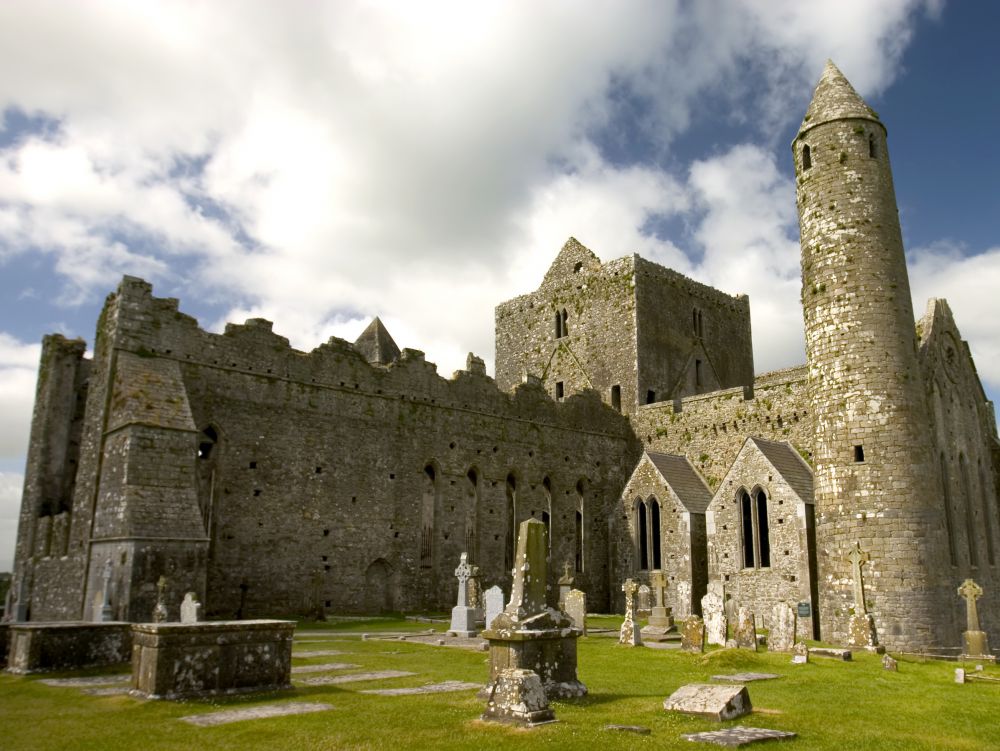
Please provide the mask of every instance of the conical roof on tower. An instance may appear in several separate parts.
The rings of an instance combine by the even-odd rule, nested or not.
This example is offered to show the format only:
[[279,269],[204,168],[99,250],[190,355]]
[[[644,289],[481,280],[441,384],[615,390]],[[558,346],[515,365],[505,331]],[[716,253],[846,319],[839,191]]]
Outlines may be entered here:
[[878,115],[868,106],[843,74],[831,60],[827,60],[824,70],[820,78],[799,130],[800,135],[819,124],[842,119],[864,119],[879,122]]
[[354,347],[369,363],[385,365],[398,360],[401,353],[393,339],[379,318],[375,317],[354,343]]

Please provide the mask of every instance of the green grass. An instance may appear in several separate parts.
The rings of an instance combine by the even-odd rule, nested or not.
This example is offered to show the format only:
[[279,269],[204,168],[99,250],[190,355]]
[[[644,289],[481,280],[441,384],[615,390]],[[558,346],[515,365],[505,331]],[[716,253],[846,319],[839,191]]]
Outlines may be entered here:
[[[558,723],[528,731],[479,722],[483,704],[472,692],[415,696],[385,697],[356,693],[361,688],[416,686],[448,679],[485,682],[488,673],[487,654],[396,640],[358,638],[358,632],[442,630],[446,625],[387,619],[302,623],[299,630],[328,631],[329,644],[298,644],[295,650],[338,649],[346,654],[297,660],[295,665],[339,661],[358,664],[360,671],[393,669],[413,671],[415,676],[378,682],[324,687],[301,687],[285,692],[190,702],[141,701],[125,696],[91,697],[74,688],[44,686],[38,678],[0,675],[0,747],[7,749],[176,749],[186,751],[209,749],[521,749],[538,748],[695,749],[679,735],[720,727],[710,721],[664,712],[662,700],[684,683],[707,681],[712,674],[751,670],[781,674],[781,679],[748,684],[755,714],[729,723],[792,730],[800,739],[779,745],[790,749],[1000,749],[1000,736],[995,719],[1000,702],[1000,685],[980,683],[954,684],[954,663],[899,659],[899,673],[884,672],[877,655],[859,654],[851,664],[815,657],[807,666],[791,665],[789,655],[722,650],[694,656],[666,650],[623,648],[610,638],[590,637],[580,640],[578,674],[591,693],[582,699],[553,702]],[[179,716],[288,699],[332,703],[334,710],[313,714],[244,722],[213,728],[197,728],[178,721]],[[653,730],[649,737],[603,731],[609,723],[643,725]],[[593,626],[613,628],[621,618],[603,617],[587,620]],[[1000,669],[989,666],[986,673],[1000,678]]]

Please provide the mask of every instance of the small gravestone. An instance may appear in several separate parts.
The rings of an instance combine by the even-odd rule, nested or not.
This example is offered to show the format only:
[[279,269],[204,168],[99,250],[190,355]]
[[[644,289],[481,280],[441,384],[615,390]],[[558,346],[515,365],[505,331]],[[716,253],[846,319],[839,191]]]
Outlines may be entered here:
[[530,670],[513,668],[506,668],[499,673],[493,685],[486,708],[482,716],[483,720],[530,727],[555,721],[555,716],[549,705],[541,680],[537,674]]
[[681,647],[682,651],[696,653],[700,653],[704,650],[705,627],[704,623],[701,618],[696,615],[690,615],[683,623],[681,631]]
[[797,737],[796,733],[786,731],[740,726],[735,726],[719,730],[690,734],[684,734],[680,737],[690,741],[707,743],[727,747],[737,747],[763,741],[774,740],[785,740]]
[[565,600],[566,596],[573,587],[575,580],[571,573],[571,566],[567,561],[564,565],[564,572],[558,581],[559,590],[558,607],[565,611]]
[[650,615],[652,606],[651,597],[651,590],[648,585],[643,584],[639,586],[637,593],[636,612],[635,614],[636,618],[645,618]]
[[981,630],[977,609],[977,601],[983,594],[982,588],[971,579],[966,579],[958,590],[958,594],[966,600],[967,616],[967,629],[963,634],[963,658],[978,659],[994,659],[989,650],[987,633]]
[[485,628],[489,629],[494,618],[503,612],[504,604],[504,592],[499,586],[495,585],[486,591],[484,596],[485,604]]
[[638,589],[638,585],[629,577],[622,586],[622,590],[625,594],[625,617],[620,630],[619,644],[631,647],[642,646],[642,641],[640,633],[634,621],[635,617],[634,609],[635,607],[635,599]]
[[476,609],[468,605],[467,596],[468,591],[467,584],[473,573],[473,568],[468,561],[468,554],[464,551],[460,557],[460,562],[454,574],[458,582],[458,589],[457,604],[452,610],[452,616],[448,635],[460,637],[476,637]]
[[747,607],[740,607],[738,611],[736,626],[734,632],[734,637],[737,648],[746,649],[757,650],[757,637],[753,613]]
[[809,649],[804,642],[797,642],[793,647],[792,651],[793,655],[791,662],[794,664],[806,664],[809,660]]
[[667,580],[662,571],[655,571],[649,576],[652,584],[653,604],[648,619],[648,624],[640,631],[643,641],[657,642],[666,641],[673,630],[673,621],[671,608],[665,606]]
[[885,670],[894,672],[898,672],[898,662],[888,654],[884,654],[882,660],[882,665]]
[[576,589],[572,589],[566,594],[565,601],[565,611],[569,616],[573,622],[574,627],[581,630],[586,636],[586,596],[585,592]]
[[773,607],[771,628],[768,637],[768,650],[774,652],[791,652],[795,643],[796,633],[796,623],[797,617],[795,609],[785,602],[779,602]]
[[966,683],[966,671],[962,668],[956,668],[955,673],[955,683],[962,684]]
[[673,609],[675,618],[679,621],[683,620],[692,614],[691,603],[691,584],[686,580],[677,581],[676,588],[676,595]]
[[157,583],[157,600],[152,613],[152,623],[161,623],[168,620],[168,614],[165,602],[166,594],[167,579],[161,575]]
[[709,582],[707,594],[702,598],[702,609],[706,633],[706,640],[709,645],[725,646],[727,637],[727,622],[724,607],[724,595],[722,583],[717,581]]
[[731,720],[747,714],[753,710],[746,687],[741,685],[690,684],[681,687],[664,701],[664,709],[702,717],[717,721]]
[[196,600],[196,594],[193,592],[187,592],[181,604],[180,611],[180,617],[181,623],[191,624],[201,621],[201,611],[202,607],[201,603]]

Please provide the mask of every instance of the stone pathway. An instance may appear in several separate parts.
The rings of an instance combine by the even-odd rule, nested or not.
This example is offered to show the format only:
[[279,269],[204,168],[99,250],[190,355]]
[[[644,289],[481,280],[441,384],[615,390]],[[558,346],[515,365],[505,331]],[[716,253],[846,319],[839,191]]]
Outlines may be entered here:
[[344,654],[347,654],[342,650],[313,650],[309,651],[304,651],[294,652],[293,650],[292,657],[293,659],[300,658],[307,658],[333,656]]
[[43,679],[39,682],[49,686],[83,688],[91,688],[115,685],[125,683],[129,683],[131,679],[131,674],[115,674],[117,675],[64,678]]
[[796,733],[777,730],[755,728],[740,726],[735,726],[727,729],[691,734],[685,734],[680,737],[691,741],[708,743],[728,747],[737,747],[760,741],[791,739],[797,737]]
[[270,718],[283,716],[317,712],[333,709],[332,705],[323,703],[301,702],[284,702],[286,703],[258,705],[253,707],[186,716],[179,719],[190,724],[202,727],[208,727],[254,719]]
[[333,685],[353,682],[378,680],[416,675],[416,673],[406,671],[387,670],[335,676],[324,676],[302,679],[297,683],[308,685]]
[[481,688],[481,683],[475,683],[456,681],[446,681],[441,683],[424,685],[419,687],[405,688],[363,690],[358,693],[382,695],[390,696],[440,693],[461,691]]
[[777,674],[748,672],[740,673],[726,675],[715,675],[711,676],[712,680],[734,683],[743,683],[780,678],[781,676]]
[[294,666],[290,669],[292,674],[314,673],[357,668],[360,665],[349,663],[326,663],[322,664]]

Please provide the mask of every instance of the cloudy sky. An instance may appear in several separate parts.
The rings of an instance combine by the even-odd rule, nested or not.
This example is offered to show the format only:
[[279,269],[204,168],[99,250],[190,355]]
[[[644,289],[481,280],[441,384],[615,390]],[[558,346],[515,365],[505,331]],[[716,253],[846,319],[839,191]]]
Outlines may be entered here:
[[41,335],[54,331],[91,340],[100,304],[124,273],[140,275],[211,330],[253,316],[267,317],[298,348],[309,350],[333,335],[354,339],[373,315],[380,315],[399,344],[424,350],[447,376],[474,350],[493,365],[493,305],[535,287],[563,242],[572,234],[606,260],[636,252],[729,292],[750,294],[757,371],[803,363],[797,223],[789,146],[826,58],[831,57],[887,123],[914,298],[920,313],[931,295],[948,297],[993,399],[1000,394],[1000,231],[1000,147],[996,138],[1000,100],[1000,4],[914,0],[836,0],[476,2],[55,2],[0,2],[0,570],[9,570]]

